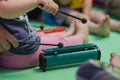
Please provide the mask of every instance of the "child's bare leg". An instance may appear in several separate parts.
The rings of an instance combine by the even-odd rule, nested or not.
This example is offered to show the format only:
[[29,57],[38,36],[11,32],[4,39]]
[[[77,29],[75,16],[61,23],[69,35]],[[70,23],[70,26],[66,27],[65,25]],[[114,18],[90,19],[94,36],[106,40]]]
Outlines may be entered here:
[[120,22],[116,20],[110,19],[110,28],[111,30],[120,32]]
[[[73,24],[76,28],[74,33],[76,33],[73,35],[79,35],[81,39],[82,38],[85,44],[86,43],[88,42],[89,29],[88,28],[88,23],[84,24],[79,20],[75,19],[71,18],[73,17],[69,17],[65,20],[69,23],[67,24],[71,24],[71,20],[73,20],[72,24],[73,23],[75,24]],[[80,18],[85,18],[85,16],[81,13],[74,11],[70,13],[70,14]]]
[[61,35],[65,37],[67,37],[73,35],[75,32],[75,24],[74,19],[72,19],[68,30],[66,30],[68,31],[61,34]]
[[106,16],[105,20],[101,23],[100,24],[94,23],[90,21],[89,24],[89,29],[90,33],[96,34],[101,36],[105,37],[109,36],[110,32],[109,23],[109,18],[110,17]]
[[[92,10],[91,13],[91,20],[98,23],[102,23],[106,16],[104,13],[100,12],[99,12]],[[112,19],[110,19],[110,28],[111,30],[120,32],[120,22]],[[108,15],[107,14],[107,16],[108,16]]]
[[95,22],[98,23],[104,23],[102,22],[106,19],[106,15],[103,13],[99,11],[99,12],[92,10],[90,15],[90,19]]
[[88,42],[89,34],[88,24],[85,24],[81,23],[81,21],[76,20],[75,23],[76,27],[76,31],[75,35],[79,35],[81,39],[82,36],[82,38],[84,43],[87,43]]
[[111,53],[111,57],[110,62],[112,65],[120,67],[120,56],[115,53]]

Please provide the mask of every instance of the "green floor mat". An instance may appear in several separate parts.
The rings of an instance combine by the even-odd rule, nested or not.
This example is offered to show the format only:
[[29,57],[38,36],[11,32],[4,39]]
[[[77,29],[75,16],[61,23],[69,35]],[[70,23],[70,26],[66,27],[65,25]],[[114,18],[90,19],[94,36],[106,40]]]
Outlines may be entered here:
[[[19,70],[9,70],[11,69],[0,68],[0,80],[76,80],[76,72],[78,68],[79,67],[72,67],[62,68],[50,70],[46,72],[42,72],[39,68],[40,67],[36,67],[32,68]],[[115,52],[119,54],[120,56],[120,33],[115,32],[111,32],[110,36],[106,38],[100,37],[99,36],[90,34],[89,39],[89,43],[95,43],[100,49],[102,53],[101,56],[101,60],[102,62],[106,62],[109,63],[110,55],[111,52]],[[46,28],[51,27],[55,27],[55,26],[44,24],[37,21],[31,20],[32,25],[37,26],[44,25],[45,27]],[[36,27],[36,30],[40,28],[38,27]]]

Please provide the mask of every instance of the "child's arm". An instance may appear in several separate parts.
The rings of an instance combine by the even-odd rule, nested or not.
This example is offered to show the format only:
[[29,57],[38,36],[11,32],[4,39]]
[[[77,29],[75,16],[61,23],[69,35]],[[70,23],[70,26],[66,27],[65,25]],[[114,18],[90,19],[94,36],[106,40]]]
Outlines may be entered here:
[[8,19],[16,18],[21,15],[25,13],[30,11],[39,6],[39,4],[43,4],[45,6],[42,8],[41,9],[54,14],[57,12],[58,8],[57,4],[54,3],[53,0],[3,0],[1,1],[0,2],[0,17]]
[[89,18],[90,17],[90,13],[92,6],[92,0],[84,0],[83,9],[83,13]]

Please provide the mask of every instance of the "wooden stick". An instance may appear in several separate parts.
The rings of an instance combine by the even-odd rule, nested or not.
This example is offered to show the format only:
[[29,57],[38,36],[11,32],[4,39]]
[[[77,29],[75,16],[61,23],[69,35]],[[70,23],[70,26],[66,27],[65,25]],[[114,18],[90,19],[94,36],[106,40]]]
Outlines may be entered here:
[[[88,19],[84,18],[81,19],[77,17],[72,15],[59,10],[58,11],[59,13],[72,17],[76,19],[81,20],[81,21],[84,25],[87,21],[87,20]],[[39,6],[44,7],[44,5],[43,4],[39,4]]]
[[61,48],[65,45],[62,44],[64,43],[52,44],[40,43],[32,41],[33,42],[22,42],[22,44],[28,44],[37,45],[41,45],[54,46],[58,46],[56,47]]

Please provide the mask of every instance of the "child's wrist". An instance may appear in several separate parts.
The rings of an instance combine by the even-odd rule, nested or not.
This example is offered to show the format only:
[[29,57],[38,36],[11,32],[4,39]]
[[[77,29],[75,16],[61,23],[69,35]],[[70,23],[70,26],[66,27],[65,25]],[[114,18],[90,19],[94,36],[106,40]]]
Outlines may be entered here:
[[38,5],[38,0],[28,0],[30,3],[31,4],[30,7],[36,8]]
[[38,7],[40,3],[39,4],[39,0],[35,0],[35,4],[37,8]]

